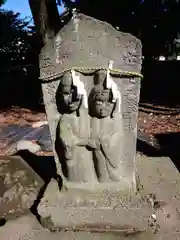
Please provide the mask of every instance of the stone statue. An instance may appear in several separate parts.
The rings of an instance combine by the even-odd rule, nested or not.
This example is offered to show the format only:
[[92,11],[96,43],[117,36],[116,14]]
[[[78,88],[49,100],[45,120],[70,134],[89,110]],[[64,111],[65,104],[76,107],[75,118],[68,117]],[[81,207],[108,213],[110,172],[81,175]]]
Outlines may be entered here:
[[[57,104],[59,111],[62,114],[60,118],[58,126],[59,134],[60,141],[63,146],[64,154],[63,159],[61,163],[63,167],[65,175],[69,181],[78,182],[92,182],[96,180],[96,176],[92,159],[92,152],[87,149],[90,133],[90,124],[88,115],[88,111],[86,110],[87,104],[87,98],[86,94],[85,89],[82,88],[83,84],[79,79],[77,85],[73,79],[71,71],[64,74],[61,80],[57,94]],[[78,75],[73,77],[79,77]],[[79,90],[82,91],[78,93]]]
[[97,166],[96,166],[98,178],[100,182],[118,181],[122,178],[123,174],[122,154],[123,144],[123,132],[121,114],[115,114],[115,111],[117,111],[117,106],[121,100],[120,98],[113,102],[113,93],[112,89],[107,89],[107,75],[106,71],[100,71],[102,70],[96,72],[94,79],[94,83],[95,85],[90,94],[89,99],[89,112],[92,117],[91,122],[91,137],[94,141],[94,161],[96,162]]
[[[55,196],[51,196],[49,189],[56,189],[55,185],[59,187],[56,182],[52,180],[38,206],[38,213],[42,219],[50,219],[55,226],[60,228],[65,225],[72,226],[89,223],[104,224],[111,222],[128,225],[130,221],[123,221],[127,214],[123,207],[127,197],[136,190],[136,163],[135,159],[136,151],[137,119],[140,86],[142,55],[142,49],[141,42],[130,34],[121,32],[106,23],[77,12],[58,33],[45,44],[41,51],[40,58],[40,77],[42,84],[43,96],[49,124],[57,170],[57,174],[62,178],[62,188],[53,192]],[[135,216],[131,209],[130,215]]]

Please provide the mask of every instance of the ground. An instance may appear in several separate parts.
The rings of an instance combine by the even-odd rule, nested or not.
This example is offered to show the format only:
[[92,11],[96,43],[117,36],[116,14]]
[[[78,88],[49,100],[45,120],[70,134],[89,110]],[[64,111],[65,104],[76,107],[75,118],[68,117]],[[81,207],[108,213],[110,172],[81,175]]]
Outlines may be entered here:
[[44,112],[37,112],[27,109],[16,107],[11,107],[13,108],[6,110],[8,109],[1,109],[0,112],[0,128],[4,126],[6,126],[12,124],[21,124],[19,125],[31,124],[35,122],[40,121],[46,120],[46,116]]

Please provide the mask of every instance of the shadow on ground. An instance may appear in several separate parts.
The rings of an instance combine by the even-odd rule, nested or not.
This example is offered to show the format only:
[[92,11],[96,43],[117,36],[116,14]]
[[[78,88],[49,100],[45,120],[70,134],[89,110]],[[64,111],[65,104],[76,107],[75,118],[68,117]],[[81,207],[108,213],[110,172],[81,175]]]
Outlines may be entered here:
[[164,156],[168,156],[172,161],[178,170],[179,172],[180,170],[180,132],[174,133],[170,132],[172,133],[160,134],[156,135],[155,137],[159,143],[160,147],[161,147],[161,151]]
[[147,156],[154,157],[169,157],[172,161],[180,173],[180,132],[175,133],[171,132],[170,133],[160,134],[155,135],[154,137],[156,141],[158,144],[158,148],[154,146],[150,145],[150,143],[149,142],[141,141],[139,138],[137,141],[137,152],[139,152]]
[[53,178],[57,180],[59,184],[59,188],[63,187],[62,186],[62,181],[61,177],[57,174],[56,169],[56,165],[53,156],[38,156],[29,152],[30,151],[21,151],[17,153],[37,174],[44,180],[44,185],[41,189],[38,195],[38,196],[30,210],[37,218],[40,222],[40,217],[37,211],[37,207],[40,201],[43,196],[47,186],[51,179]]
[[21,151],[17,153],[22,159],[28,163],[39,176],[43,179],[45,183],[49,182],[49,181],[52,177],[56,178],[56,167],[54,159],[54,157],[50,156],[38,156],[25,150],[26,151]]
[[161,149],[158,148],[152,145],[148,142],[143,141],[139,139],[137,139],[137,145],[136,149],[138,153],[151,157],[160,157],[165,156],[161,150]]

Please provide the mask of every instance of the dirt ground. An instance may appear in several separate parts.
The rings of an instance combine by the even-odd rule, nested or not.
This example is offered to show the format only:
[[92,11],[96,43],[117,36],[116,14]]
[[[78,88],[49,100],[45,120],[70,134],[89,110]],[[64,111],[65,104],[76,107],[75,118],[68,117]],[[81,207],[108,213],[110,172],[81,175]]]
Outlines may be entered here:
[[32,110],[17,107],[13,107],[10,109],[4,109],[0,110],[0,128],[1,128],[8,125],[13,124],[25,125],[26,124],[32,124],[35,122],[42,121],[46,120],[46,116],[44,112],[39,113],[41,112],[30,111]]

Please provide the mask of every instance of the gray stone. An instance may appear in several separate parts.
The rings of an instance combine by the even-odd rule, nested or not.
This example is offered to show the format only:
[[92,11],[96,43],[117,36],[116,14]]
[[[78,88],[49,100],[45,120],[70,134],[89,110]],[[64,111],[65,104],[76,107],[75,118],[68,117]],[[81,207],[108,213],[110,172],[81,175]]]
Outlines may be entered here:
[[[65,226],[69,221],[70,225],[83,223],[110,219],[115,224],[118,220],[120,215],[130,219],[141,213],[138,207],[142,199],[130,198],[136,192],[136,165],[135,161],[137,126],[137,117],[140,87],[141,69],[141,44],[139,40],[130,34],[119,32],[108,24],[78,13],[58,32],[56,37],[48,42],[41,51],[40,58],[40,72],[45,106],[49,124],[57,170],[63,181],[62,189],[60,190],[57,184],[53,182],[59,192],[55,197],[57,201],[52,211],[60,210],[57,218],[58,226]],[[41,203],[38,209],[40,216],[43,212]],[[139,220],[139,226],[146,221],[144,216],[143,221]],[[124,210],[130,207],[134,210]]]
[[[30,214],[19,218],[15,220],[8,221],[5,226],[1,227],[0,228],[0,232],[1,240],[11,240],[9,239],[17,240],[21,239],[22,240],[59,240],[59,239],[66,240],[85,240],[83,239],[92,240],[115,240],[124,239],[124,238],[121,234],[101,233],[79,232],[69,231],[53,232],[53,233],[43,228],[35,218]],[[140,234],[136,236],[137,240],[146,239],[150,239],[152,238],[148,238],[147,234]],[[127,237],[125,238],[127,239],[134,239],[135,235]]]
[[17,142],[16,148],[17,152],[24,150],[27,150],[31,152],[31,153],[35,153],[41,150],[41,147],[37,144],[31,141],[25,140],[21,140]]
[[111,191],[113,192],[97,192],[97,189],[93,191],[88,191],[73,189],[68,189],[68,191],[58,191],[59,187],[56,181],[52,180],[49,184],[38,208],[38,212],[41,216],[43,225],[52,230],[56,229],[69,228],[82,226],[86,226],[93,225],[98,227],[103,226],[111,226],[116,227],[120,229],[124,229],[124,233],[130,229],[136,228],[139,230],[146,229],[148,225],[148,221],[151,215],[152,209],[148,207],[148,203],[138,196],[130,196],[126,193]]
[[[41,215],[42,220],[42,224],[51,230],[61,229],[63,231],[62,227],[69,229],[75,229],[79,226],[83,226],[85,231],[88,226],[99,228],[103,226],[103,225],[117,227],[122,230],[122,226],[126,226],[126,231],[128,228],[134,227],[138,230],[145,230],[145,231],[134,236],[125,237],[128,239],[151,239],[179,239],[180,233],[180,219],[179,211],[180,207],[179,203],[180,191],[180,180],[179,173],[169,158],[149,158],[142,156],[137,156],[137,164],[138,186],[140,186],[138,195],[123,201],[121,193],[117,202],[114,195],[110,201],[110,202],[107,201],[108,197],[102,194],[103,198],[103,201],[99,199],[99,197],[91,199],[86,193],[86,200],[89,199],[89,205],[92,204],[91,207],[84,206],[83,208],[84,194],[82,199],[79,192],[76,189],[76,197],[74,197],[72,202],[68,191],[69,195],[65,201],[66,193],[60,194],[56,181],[51,181],[39,206],[38,210]],[[113,240],[117,238],[111,233],[100,233],[101,238],[111,236]],[[94,203],[98,204],[96,200],[101,201],[101,210],[97,208]],[[109,206],[114,203],[118,204],[114,208]],[[97,237],[98,233],[90,235],[93,237]],[[106,208],[105,203],[106,204],[110,207]],[[76,206],[74,206],[75,202],[76,198]],[[104,204],[102,207],[102,201]]]
[[[62,176],[65,185],[69,182],[86,186],[90,182],[98,186],[98,182],[113,182],[117,187],[121,187],[135,188],[135,162],[136,136],[137,128],[136,124],[140,85],[141,55],[141,45],[140,41],[131,35],[117,31],[113,27],[106,23],[98,21],[85,15],[80,14],[74,18],[57,34],[56,38],[50,41],[41,51],[40,60],[42,85],[44,96],[44,100],[52,138],[54,146],[54,151],[58,173]],[[110,61],[113,64],[112,69],[108,70]],[[101,37],[101,45],[96,41]],[[110,76],[107,74],[110,70]],[[70,72],[73,68],[74,72]]]
[[23,159],[17,156],[12,157],[0,156],[0,217],[7,220],[21,215],[28,211],[34,203],[38,196],[39,192],[42,187],[44,183],[42,179],[37,175],[29,165],[25,163]]

